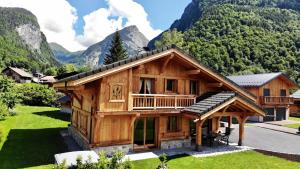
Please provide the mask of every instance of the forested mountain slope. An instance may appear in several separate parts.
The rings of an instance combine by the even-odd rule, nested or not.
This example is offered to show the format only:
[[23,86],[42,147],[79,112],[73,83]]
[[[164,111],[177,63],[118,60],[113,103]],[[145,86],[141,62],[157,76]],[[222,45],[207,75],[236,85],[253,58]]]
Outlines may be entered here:
[[59,63],[55,60],[52,52],[43,33],[40,30],[36,17],[30,12],[24,9],[18,8],[8,8],[0,7],[0,70],[8,66],[13,66],[25,68],[29,70],[35,71],[36,70],[43,71],[50,67],[59,65]]
[[199,10],[201,7],[201,15],[195,23],[191,26],[188,24],[183,24],[184,26],[180,23],[186,23],[184,17],[177,21],[177,25],[181,25],[178,30],[182,30],[184,40],[182,47],[204,63],[214,68],[225,75],[284,71],[300,84],[300,12],[299,14],[300,4],[298,0],[250,0],[246,1],[240,0],[235,1],[205,0],[194,0],[193,3],[198,3]]

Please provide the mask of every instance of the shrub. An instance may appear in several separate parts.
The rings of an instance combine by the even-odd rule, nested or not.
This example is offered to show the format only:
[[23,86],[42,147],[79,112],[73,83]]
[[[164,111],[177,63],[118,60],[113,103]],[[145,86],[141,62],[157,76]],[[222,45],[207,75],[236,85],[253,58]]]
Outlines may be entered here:
[[20,95],[20,99],[23,104],[35,106],[54,106],[55,104],[56,97],[56,93],[54,89],[49,87],[45,85],[30,83],[25,83],[27,84],[22,84],[18,86],[17,90]]
[[159,167],[158,165],[157,169],[168,169],[167,162],[167,157],[165,153],[161,154],[160,154],[159,158],[160,162]]
[[16,85],[14,81],[5,76],[0,76],[0,95],[2,102],[6,104],[6,105],[9,109],[13,109],[18,102],[19,102],[18,95],[16,91]]
[[8,113],[8,109],[5,103],[4,104],[2,100],[0,100],[0,120],[4,120],[6,117],[6,116],[10,115]]
[[[99,153],[99,158],[97,163],[92,163],[91,158],[90,156],[87,161],[83,162],[81,156],[78,156],[76,160],[76,165],[71,166],[67,169],[133,169],[133,166],[130,160],[129,159],[123,160],[124,156],[125,155],[121,152],[116,152],[109,160],[107,157],[105,153],[106,152],[103,152]],[[55,166],[54,169],[66,169],[66,162],[65,160],[62,164],[58,165]]]

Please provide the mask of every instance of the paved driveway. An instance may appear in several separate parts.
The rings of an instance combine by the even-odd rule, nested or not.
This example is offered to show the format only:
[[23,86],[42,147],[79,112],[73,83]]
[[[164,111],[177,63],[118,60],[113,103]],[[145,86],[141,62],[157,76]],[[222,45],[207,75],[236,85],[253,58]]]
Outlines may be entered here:
[[[285,133],[263,128],[252,126],[245,126],[245,132],[244,145],[259,149],[276,152],[286,153],[293,154],[300,154],[300,136]],[[231,143],[232,142],[238,143],[238,139],[239,131],[238,128],[234,129],[230,139]]]

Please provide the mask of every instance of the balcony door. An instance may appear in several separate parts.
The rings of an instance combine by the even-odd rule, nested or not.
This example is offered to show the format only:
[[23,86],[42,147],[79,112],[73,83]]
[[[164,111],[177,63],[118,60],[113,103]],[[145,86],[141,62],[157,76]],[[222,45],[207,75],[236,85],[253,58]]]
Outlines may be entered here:
[[143,117],[145,118],[140,118],[136,119],[134,126],[134,148],[135,150],[142,149],[155,148],[156,146],[156,121],[154,117]]
[[153,85],[154,87],[154,79],[146,78],[141,78],[140,80],[139,89],[139,93],[142,94],[153,94],[154,89]]

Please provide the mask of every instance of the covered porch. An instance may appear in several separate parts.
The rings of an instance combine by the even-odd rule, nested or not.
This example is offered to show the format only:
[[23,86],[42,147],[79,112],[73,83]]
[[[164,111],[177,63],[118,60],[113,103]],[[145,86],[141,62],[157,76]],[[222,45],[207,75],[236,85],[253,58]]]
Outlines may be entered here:
[[[232,119],[235,118],[238,123],[239,137],[238,145],[241,146],[243,143],[244,131],[245,124],[249,116],[263,116],[265,115],[262,109],[257,105],[251,101],[238,95],[234,92],[220,92],[204,99],[182,110],[184,116],[187,117],[193,121],[195,128],[195,142],[196,150],[201,151],[203,148],[204,143],[203,142],[204,138],[209,139],[213,139],[219,137],[223,138],[230,137]],[[220,125],[221,119],[226,119],[228,125],[225,131],[221,132],[220,129]],[[207,129],[203,131],[203,126],[207,125],[207,121],[209,123]]]

